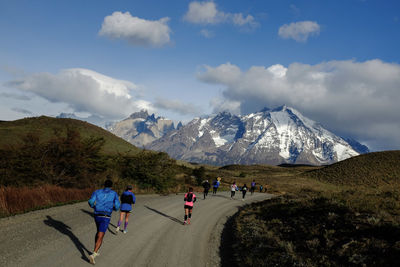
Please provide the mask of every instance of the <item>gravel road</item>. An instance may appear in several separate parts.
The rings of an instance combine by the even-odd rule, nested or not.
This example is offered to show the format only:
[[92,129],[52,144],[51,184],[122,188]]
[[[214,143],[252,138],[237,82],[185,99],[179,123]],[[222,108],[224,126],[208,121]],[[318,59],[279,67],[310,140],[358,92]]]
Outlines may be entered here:
[[[227,218],[235,213],[239,207],[251,202],[264,200],[273,196],[268,194],[256,193],[252,196],[248,194],[243,202],[238,193],[235,200],[230,199],[230,192],[220,192],[215,196],[209,195],[207,199],[202,200],[202,193],[195,193],[198,199],[193,210],[192,221],[191,225],[182,225],[184,212],[183,207],[183,194],[166,196],[152,195],[139,195],[129,222],[127,235],[121,232],[116,234],[115,229],[119,214],[114,212],[100,251],[100,256],[96,258],[96,266],[220,266],[219,248],[222,230]],[[93,249],[96,229],[91,209],[86,202],[80,203],[31,212],[26,214],[0,219],[0,266],[74,266],[91,266],[88,260],[88,255]]]

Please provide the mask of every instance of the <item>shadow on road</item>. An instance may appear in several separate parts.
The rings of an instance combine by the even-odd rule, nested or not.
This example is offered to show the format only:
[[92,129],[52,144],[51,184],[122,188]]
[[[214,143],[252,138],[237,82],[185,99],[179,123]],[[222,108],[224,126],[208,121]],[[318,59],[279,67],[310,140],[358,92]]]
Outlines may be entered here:
[[90,211],[84,210],[86,209],[81,209],[81,211],[89,215],[93,218],[94,218],[94,213]]
[[145,207],[150,210],[167,218],[168,218],[173,221],[180,224],[184,224],[182,223],[184,222],[174,217],[168,215],[155,209],[149,207],[145,205],[144,207]]
[[89,261],[85,254],[85,250],[89,255],[91,253],[90,252],[72,232],[70,227],[62,222],[54,219],[50,216],[45,216],[48,218],[42,222],[49,226],[54,228],[63,234],[69,237],[76,247],[81,254],[83,259],[88,262],[90,262]]

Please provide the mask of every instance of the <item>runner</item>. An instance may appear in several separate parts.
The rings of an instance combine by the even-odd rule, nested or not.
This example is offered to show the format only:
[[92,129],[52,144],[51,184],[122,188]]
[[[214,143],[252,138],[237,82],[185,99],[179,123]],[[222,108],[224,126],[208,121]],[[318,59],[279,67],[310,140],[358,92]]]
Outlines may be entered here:
[[184,219],[184,225],[186,224],[190,224],[191,214],[192,216],[193,203],[196,202],[196,197],[194,193],[193,192],[193,188],[190,187],[188,192],[185,194],[184,199],[185,203],[184,208],[185,212]]
[[235,193],[238,189],[237,184],[236,186],[236,182],[235,180],[231,186],[231,197],[232,199],[235,195]]
[[219,182],[218,177],[213,183],[213,195],[216,195],[218,188],[220,184],[220,180]]
[[253,182],[251,183],[251,187],[250,190],[252,196],[255,190],[256,184],[255,180],[253,180]]
[[208,192],[211,186],[209,182],[207,181],[209,180],[205,180],[202,185],[204,189],[204,200],[208,194]]
[[260,193],[262,193],[263,187],[264,186],[260,185],[259,190]]
[[128,185],[125,191],[122,193],[120,198],[121,200],[120,218],[117,225],[116,231],[117,235],[120,229],[120,227],[125,215],[124,229],[123,233],[127,233],[127,228],[129,217],[130,214],[132,209],[132,205],[135,204],[136,198],[132,190],[133,189],[132,185]]
[[245,196],[246,194],[248,189],[245,183],[244,186],[241,188],[242,192],[242,199],[244,202]]
[[112,185],[112,181],[108,179],[105,181],[103,189],[96,190],[92,195],[88,202],[90,207],[94,208],[94,217],[97,229],[95,240],[95,244],[93,253],[89,256],[89,260],[91,264],[95,264],[95,257],[99,255],[98,251],[102,244],[103,239],[106,231],[110,222],[111,216],[113,209],[118,211],[120,207],[120,203],[118,197],[118,195],[115,191],[111,190]]

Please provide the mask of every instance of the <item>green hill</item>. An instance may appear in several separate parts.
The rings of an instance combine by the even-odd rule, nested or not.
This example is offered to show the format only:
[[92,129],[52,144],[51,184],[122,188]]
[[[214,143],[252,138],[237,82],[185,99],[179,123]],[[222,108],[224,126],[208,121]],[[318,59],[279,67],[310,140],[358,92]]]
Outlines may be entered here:
[[365,154],[342,161],[325,167],[320,169],[310,171],[304,174],[307,176],[331,183],[341,185],[360,185],[377,186],[400,183],[400,151],[392,151],[376,152]]
[[11,145],[18,148],[23,143],[23,139],[29,134],[39,138],[39,143],[46,142],[55,137],[60,136],[66,137],[68,129],[73,129],[79,132],[82,138],[88,138],[92,136],[104,138],[105,142],[101,152],[107,154],[127,153],[133,155],[139,153],[141,150],[124,140],[101,128],[86,122],[74,119],[60,118],[54,118],[44,116],[27,118],[14,121],[0,121],[0,148]]
[[79,120],[59,118],[43,117],[29,118],[8,122],[0,121],[0,186],[32,186],[53,185],[70,188],[85,188],[102,185],[107,177],[111,177],[117,188],[122,188],[128,183],[137,185],[137,190],[155,191],[159,192],[169,190],[177,184],[176,176],[184,167],[178,166],[175,160],[170,158],[166,153],[142,150],[101,128]]

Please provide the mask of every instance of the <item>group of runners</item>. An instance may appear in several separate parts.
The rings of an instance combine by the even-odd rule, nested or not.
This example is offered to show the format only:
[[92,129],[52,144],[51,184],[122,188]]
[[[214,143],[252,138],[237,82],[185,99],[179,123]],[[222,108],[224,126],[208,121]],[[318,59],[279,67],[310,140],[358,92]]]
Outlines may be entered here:
[[117,193],[111,189],[113,184],[111,180],[107,179],[104,184],[104,188],[95,191],[92,195],[88,202],[90,206],[94,209],[94,217],[97,230],[95,238],[95,244],[93,253],[89,257],[90,264],[95,264],[95,258],[100,255],[98,251],[101,247],[104,236],[110,222],[113,210],[117,211],[120,210],[120,217],[117,224],[116,233],[119,234],[122,221],[124,226],[123,233],[127,233],[127,228],[130,214],[133,205],[136,201],[136,197],[132,191],[133,187],[130,185],[127,186],[125,191],[121,194],[120,201]]
[[[113,210],[117,211],[120,210],[120,215],[116,229],[116,235],[120,232],[127,233],[127,229],[130,213],[136,201],[135,195],[132,191],[133,187],[129,184],[119,198],[117,193],[111,189],[113,184],[111,180],[107,179],[104,184],[104,188],[94,191],[88,202],[90,207],[94,209],[94,217],[97,230],[95,238],[95,244],[93,253],[89,255],[89,260],[91,264],[95,264],[95,258],[99,256],[99,252],[105,233],[108,228]],[[197,200],[192,187],[190,187],[188,191],[184,196],[184,211],[185,211],[183,224],[190,224],[194,204]],[[216,195],[220,184],[220,178],[217,178],[212,185],[206,180],[202,183],[204,190],[204,200],[207,197],[209,189],[213,186],[213,195]],[[234,198],[236,191],[242,191],[242,200],[244,200],[246,193],[248,189],[245,183],[240,189],[234,180],[231,186],[231,198]],[[254,180],[252,181],[250,190],[252,195],[254,192],[256,184]],[[124,227],[122,231],[121,227],[122,222]]]

